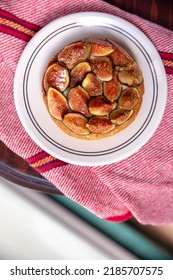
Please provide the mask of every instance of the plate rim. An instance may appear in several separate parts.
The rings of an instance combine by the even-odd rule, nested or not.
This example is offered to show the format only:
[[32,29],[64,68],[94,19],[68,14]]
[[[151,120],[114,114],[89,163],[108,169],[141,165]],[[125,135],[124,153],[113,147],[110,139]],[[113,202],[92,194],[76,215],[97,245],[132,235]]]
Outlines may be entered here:
[[[165,108],[167,96],[167,85],[166,72],[165,75],[166,88],[165,95],[165,103],[163,107],[163,111],[160,118],[159,122],[155,126],[148,137],[148,140],[145,136],[144,144],[143,142],[140,147],[136,147],[136,151],[134,147],[132,152],[127,153],[127,150],[126,152],[126,156],[124,157],[120,157],[120,155],[118,161],[115,155],[114,161],[109,158],[98,162],[98,161],[93,162],[93,157],[97,156],[97,152],[89,152],[93,154],[88,156],[91,158],[91,161],[86,161],[83,159],[80,158],[86,156],[83,154],[77,154],[78,159],[64,157],[58,154],[58,152],[56,153],[44,145],[38,138],[33,135],[32,130],[27,126],[26,122],[23,118],[22,112],[20,110],[16,95],[17,94],[14,94],[15,99],[15,103],[18,114],[20,118],[20,120],[31,138],[43,149],[52,155],[67,162],[76,164],[81,165],[88,165],[86,166],[93,165],[91,166],[107,164],[119,161],[123,159],[125,159],[129,156],[133,154],[143,146],[150,138],[159,125],[161,121]],[[92,12],[80,12],[82,13],[77,13],[71,14],[55,19],[49,23],[39,31],[38,32],[30,41],[26,46],[20,58],[16,69],[14,83],[14,93],[15,93],[15,84],[18,69],[20,69],[20,62],[24,56],[30,47],[32,43],[37,41],[37,37],[41,34],[45,32],[46,28],[50,27],[53,23],[53,26],[57,21],[69,19],[74,17],[79,18],[79,14],[83,18],[88,16],[91,17],[97,17],[101,18],[104,17],[108,18],[108,22],[110,18],[114,21],[115,19],[124,23],[128,23],[134,29],[141,33],[145,37],[147,38],[147,43],[150,43],[160,59],[162,70],[163,71],[165,72],[161,59],[157,50],[153,44],[147,36],[137,27],[128,21],[117,16],[111,15],[110,14],[97,12],[98,13]],[[102,153],[99,157],[104,157],[103,151],[101,151]],[[65,150],[65,154],[69,152]],[[110,153],[115,153],[116,151],[112,152]],[[44,38],[43,42],[46,39]],[[115,148],[111,148],[111,150],[113,149]],[[154,114],[154,110],[153,113],[151,114]],[[123,149],[124,147],[120,148]],[[72,154],[72,152],[69,153]],[[62,28],[64,27],[63,25]],[[151,62],[152,64],[152,59]],[[154,66],[153,67],[155,70]],[[25,71],[26,73],[26,68]],[[157,79],[157,74],[156,77]],[[98,140],[93,140],[96,141]]]

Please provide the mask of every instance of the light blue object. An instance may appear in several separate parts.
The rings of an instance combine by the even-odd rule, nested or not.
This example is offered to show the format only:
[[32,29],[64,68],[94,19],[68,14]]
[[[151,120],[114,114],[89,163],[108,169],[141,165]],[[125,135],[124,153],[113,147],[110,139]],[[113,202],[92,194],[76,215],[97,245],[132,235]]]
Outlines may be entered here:
[[168,252],[154,243],[148,238],[143,234],[138,231],[127,222],[119,223],[114,223],[102,220],[93,214],[83,207],[74,202],[68,198],[64,196],[52,195],[48,195],[52,198],[78,216],[100,231],[111,238],[113,240],[121,245],[137,256],[138,258],[148,260],[167,260],[172,259]]

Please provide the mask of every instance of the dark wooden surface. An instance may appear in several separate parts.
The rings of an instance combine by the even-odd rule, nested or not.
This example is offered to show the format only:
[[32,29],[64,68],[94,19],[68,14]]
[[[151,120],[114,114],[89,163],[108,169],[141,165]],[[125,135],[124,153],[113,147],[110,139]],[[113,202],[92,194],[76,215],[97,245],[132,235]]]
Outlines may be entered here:
[[19,185],[35,190],[40,191],[51,194],[55,194],[62,195],[62,193],[51,183],[42,176],[35,170],[29,166],[27,162],[13,152],[1,141],[0,144],[0,176]]
[[137,15],[145,19],[149,20],[165,27],[171,30],[173,30],[173,0],[122,0],[108,0],[110,1],[106,1],[124,10]]
[[[22,186],[30,188],[35,190],[42,191],[48,193],[52,193],[61,194],[59,190],[57,190],[54,186],[28,165],[25,161],[10,150],[0,141],[0,175],[8,180],[16,183]],[[124,10],[156,23],[157,23],[173,31],[173,1],[171,0],[170,1],[162,0],[158,1],[154,0],[151,1],[147,0],[137,1],[139,0],[109,0],[108,2]]]

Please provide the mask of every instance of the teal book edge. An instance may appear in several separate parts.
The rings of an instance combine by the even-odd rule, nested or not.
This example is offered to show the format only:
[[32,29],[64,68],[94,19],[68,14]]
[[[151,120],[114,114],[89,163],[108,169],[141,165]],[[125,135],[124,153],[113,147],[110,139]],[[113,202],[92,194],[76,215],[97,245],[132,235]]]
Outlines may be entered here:
[[149,238],[140,232],[133,226],[130,225],[129,222],[117,223],[109,222],[99,218],[83,207],[68,198],[64,196],[53,195],[49,195],[50,198],[54,200],[79,217],[83,220],[87,222],[95,228],[120,245],[135,255],[140,259],[149,260],[168,260],[172,259],[169,253],[160,246],[154,242]]

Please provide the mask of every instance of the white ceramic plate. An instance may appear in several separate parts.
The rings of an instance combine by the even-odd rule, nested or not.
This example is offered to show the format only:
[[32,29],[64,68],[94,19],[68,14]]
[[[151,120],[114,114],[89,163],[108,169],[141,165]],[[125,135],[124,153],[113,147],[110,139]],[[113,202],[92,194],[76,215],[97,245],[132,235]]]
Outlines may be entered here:
[[[151,42],[138,28],[126,21],[118,17],[102,13],[87,12],[68,15],[54,20],[38,32],[28,44],[22,54],[17,67],[14,82],[14,92],[16,108],[22,123],[24,127],[32,139],[43,149],[55,157],[70,163],[81,165],[101,165],[116,162],[126,158],[134,153],[144,145],[154,133],[160,122],[163,115],[166,103],[167,93],[167,84],[165,72],[160,56]],[[124,130],[113,136],[98,140],[84,140],[76,139],[66,134],[59,129],[51,119],[43,101],[41,87],[43,74],[51,57],[59,50],[69,43],[86,38],[89,37],[112,39],[121,45],[130,52],[141,68],[144,76],[145,92],[142,106],[134,122]]]

